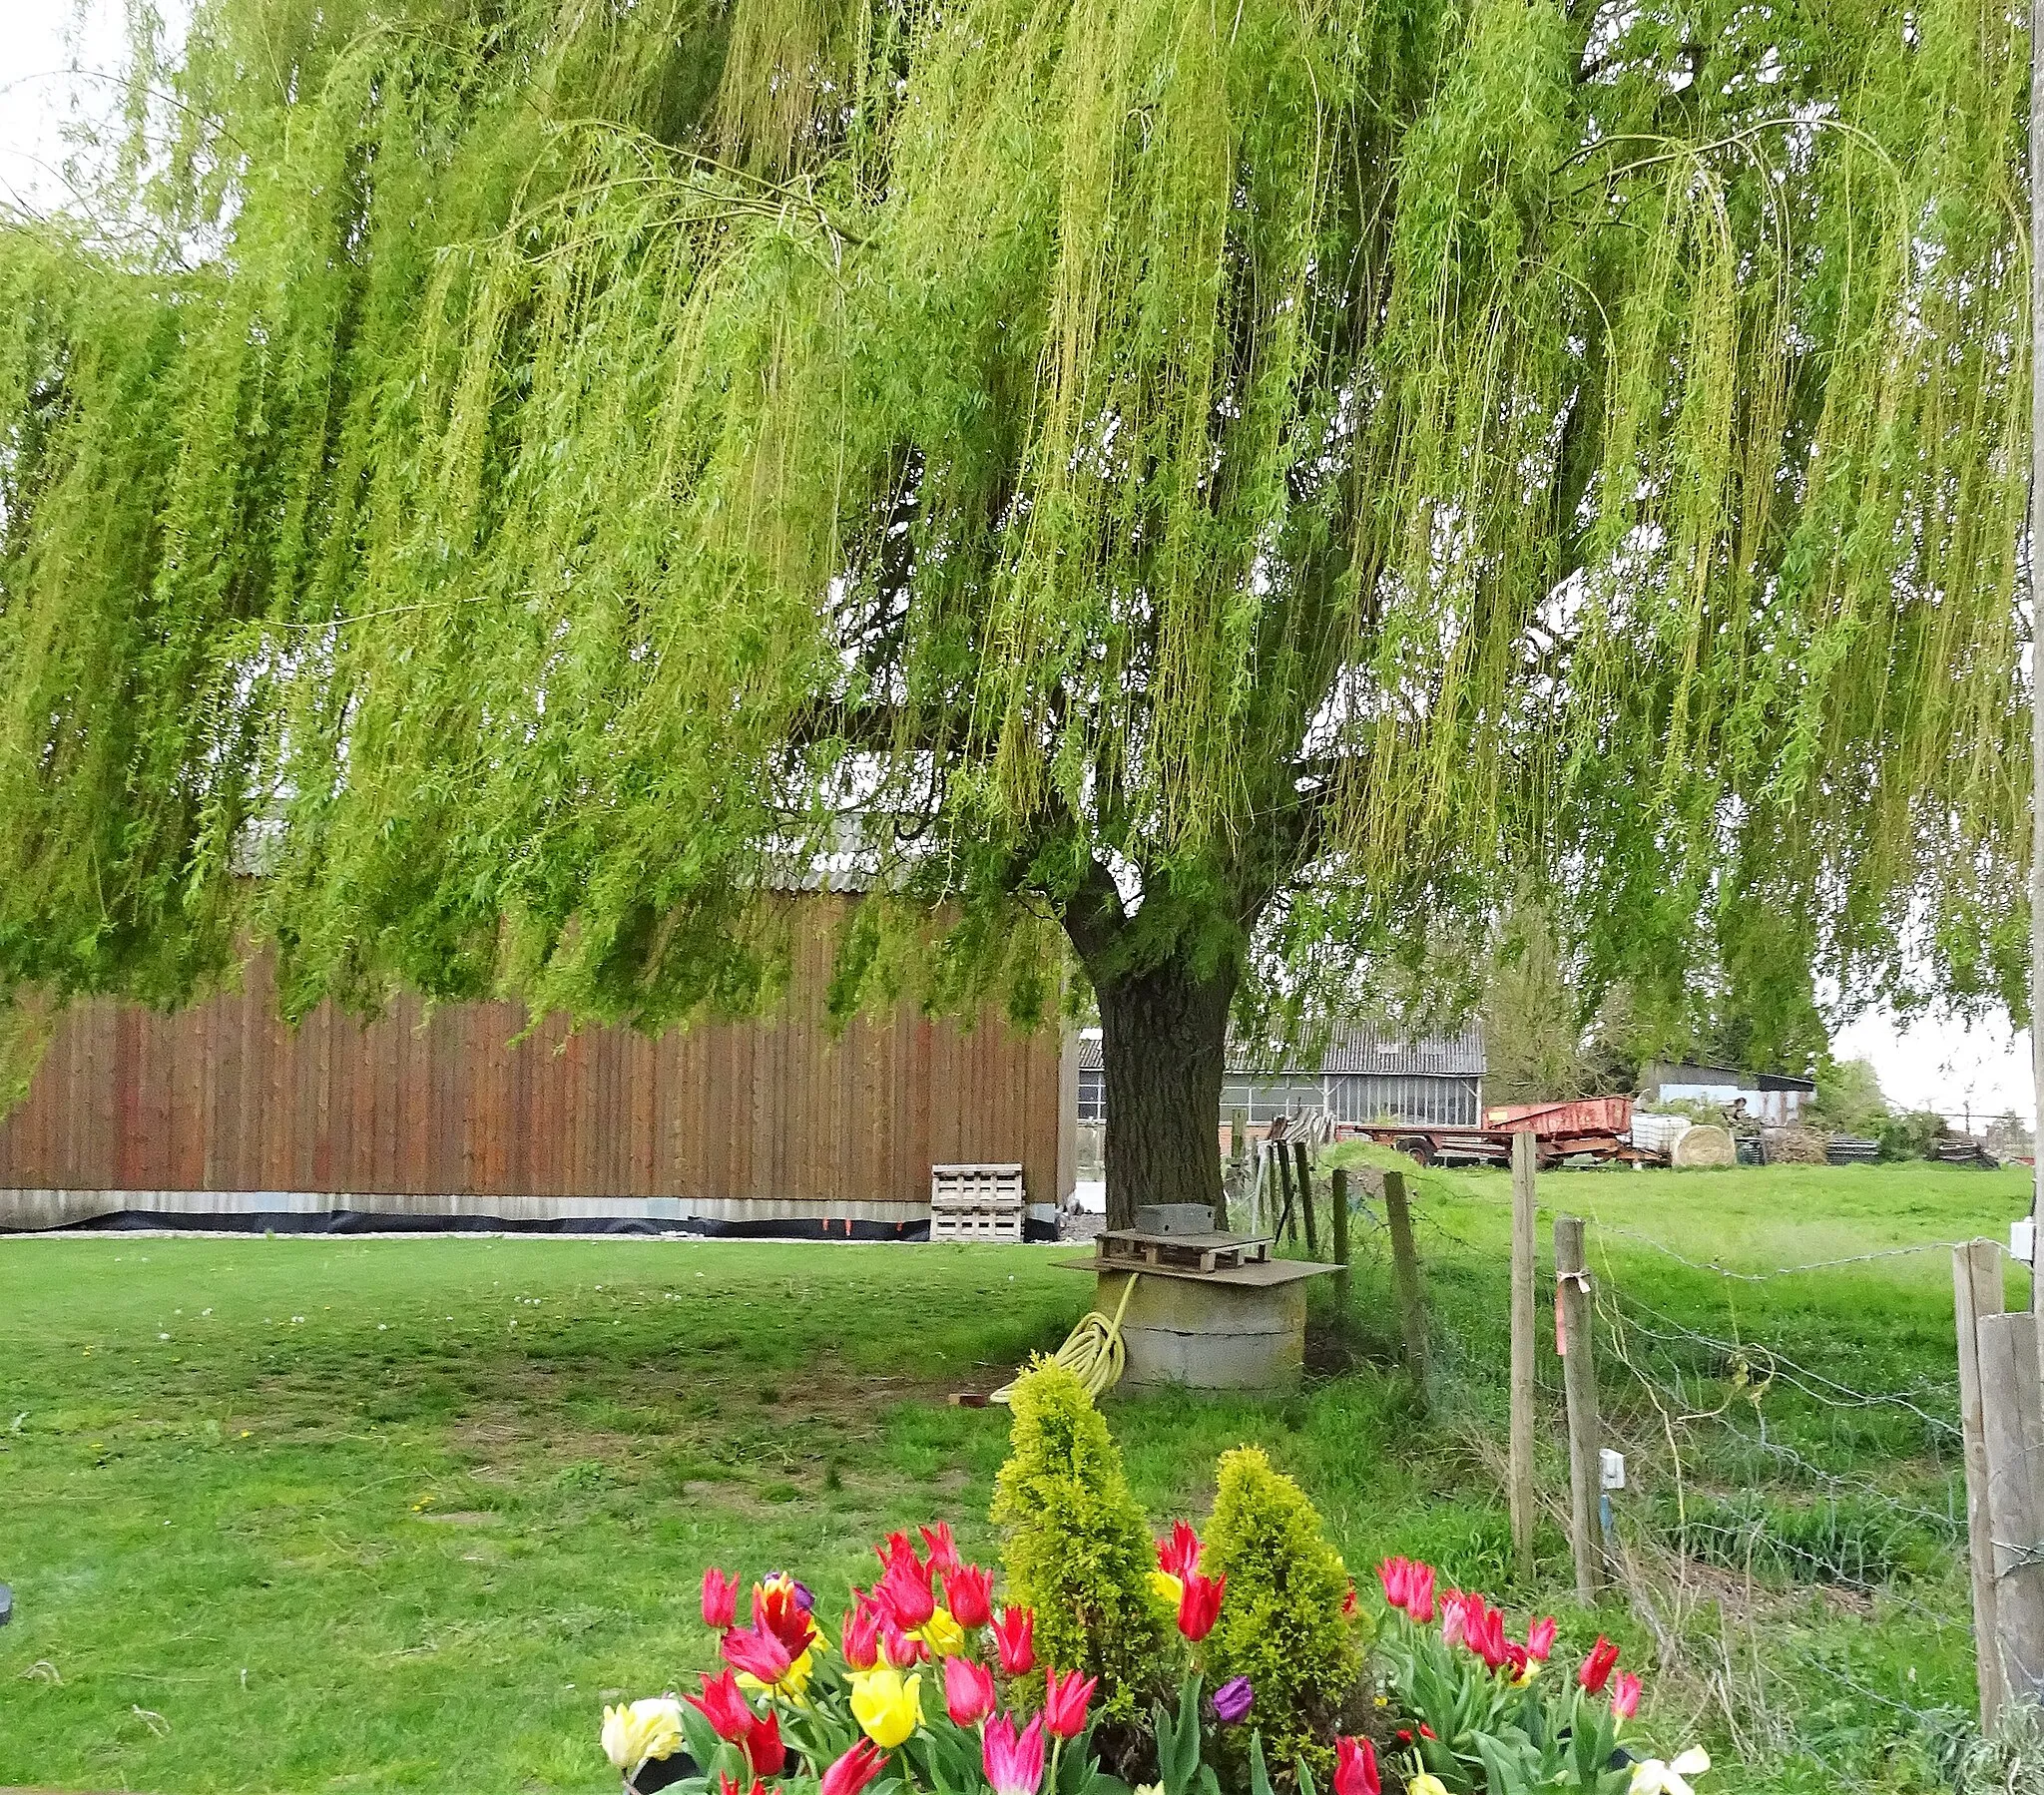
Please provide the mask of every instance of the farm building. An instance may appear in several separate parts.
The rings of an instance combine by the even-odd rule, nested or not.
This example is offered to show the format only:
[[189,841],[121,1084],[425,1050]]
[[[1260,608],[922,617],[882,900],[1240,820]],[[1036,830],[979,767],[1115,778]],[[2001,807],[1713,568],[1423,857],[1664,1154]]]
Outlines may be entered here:
[[[1264,1125],[1278,1116],[1325,1110],[1339,1122],[1387,1121],[1417,1124],[1475,1126],[1480,1123],[1486,1057],[1481,1028],[1473,1025],[1452,1038],[1403,1041],[1371,1028],[1357,1027],[1337,1033],[1317,1060],[1264,1069],[1232,1053],[1221,1094],[1221,1120],[1242,1109],[1252,1125]],[[1100,1124],[1105,1119],[1104,1079],[1098,1030],[1088,1030],[1078,1044],[1078,1118],[1082,1125]]]
[[1030,1207],[1041,1221],[1073,1186],[1075,1053],[1054,1028],[1021,1033],[991,1011],[968,1030],[904,1004],[833,1034],[823,1008],[837,933],[855,896],[817,890],[799,896],[794,961],[779,1007],[758,1019],[711,1023],[656,1038],[548,1017],[521,1042],[528,1016],[516,1004],[399,1002],[367,1024],[324,1005],[293,1032],[276,1018],[269,965],[258,957],[239,990],[171,1015],[110,1001],[81,1002],[63,1014],[25,1100],[0,1122],[0,1230],[153,1221],[205,1226],[589,1228],[893,1236],[927,1224],[932,1163],[1021,1163]]
[[1743,1101],[1747,1117],[1770,1125],[1793,1125],[1799,1122],[1804,1108],[1813,1098],[1816,1086],[1812,1080],[1774,1074],[1752,1074],[1730,1068],[1690,1063],[1649,1062],[1641,1071],[1641,1098],[1646,1105],[1697,1104],[1733,1109]]

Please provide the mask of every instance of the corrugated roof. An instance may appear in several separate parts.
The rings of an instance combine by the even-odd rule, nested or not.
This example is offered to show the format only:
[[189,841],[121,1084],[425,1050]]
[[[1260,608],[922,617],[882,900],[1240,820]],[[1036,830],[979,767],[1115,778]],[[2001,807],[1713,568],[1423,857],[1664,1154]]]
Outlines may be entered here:
[[[1280,1056],[1274,1062],[1259,1063],[1231,1047],[1228,1069],[1230,1076],[1332,1075],[1433,1076],[1479,1076],[1487,1072],[1487,1056],[1481,1027],[1473,1024],[1455,1036],[1406,1041],[1366,1025],[1337,1031],[1317,1063],[1304,1056]],[[1079,1042],[1079,1067],[1095,1071],[1103,1066],[1101,1041],[1089,1030]]]

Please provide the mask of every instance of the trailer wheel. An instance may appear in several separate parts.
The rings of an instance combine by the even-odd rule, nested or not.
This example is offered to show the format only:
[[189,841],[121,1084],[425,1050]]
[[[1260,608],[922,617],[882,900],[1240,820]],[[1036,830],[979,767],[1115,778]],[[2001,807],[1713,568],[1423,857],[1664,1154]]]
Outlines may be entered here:
[[1403,1135],[1395,1141],[1396,1148],[1406,1153],[1422,1167],[1430,1167],[1435,1163],[1437,1156],[1434,1144],[1427,1135]]

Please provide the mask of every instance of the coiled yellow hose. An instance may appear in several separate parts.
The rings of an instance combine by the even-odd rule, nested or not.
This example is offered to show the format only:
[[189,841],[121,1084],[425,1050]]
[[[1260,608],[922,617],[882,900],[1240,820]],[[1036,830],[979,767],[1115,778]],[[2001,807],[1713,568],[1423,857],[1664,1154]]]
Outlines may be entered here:
[[[1130,1270],[1119,1304],[1112,1318],[1095,1309],[1084,1315],[1055,1353],[1052,1360],[1077,1375],[1090,1397],[1098,1398],[1118,1382],[1125,1368],[1126,1352],[1120,1326],[1139,1274]],[[990,1402],[1008,1404],[1014,1385],[1012,1381],[991,1393]]]

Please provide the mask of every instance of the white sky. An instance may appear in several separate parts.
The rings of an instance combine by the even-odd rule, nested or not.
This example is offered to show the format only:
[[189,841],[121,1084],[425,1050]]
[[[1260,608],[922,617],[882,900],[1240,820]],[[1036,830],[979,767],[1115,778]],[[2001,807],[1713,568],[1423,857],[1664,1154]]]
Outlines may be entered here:
[[[107,106],[112,94],[106,82],[65,77],[67,67],[108,72],[118,66],[124,41],[119,0],[0,0],[0,196],[43,209],[61,202],[65,189],[56,168],[63,158],[61,131],[67,117],[96,115]],[[1865,1058],[1874,1064],[1887,1097],[1904,1105],[1978,1116],[2013,1110],[2028,1122],[2034,1115],[2027,1035],[2017,1035],[2004,1021],[1971,1029],[1930,1019],[1899,1029],[1892,1016],[1875,1012],[1844,1029],[1833,1046],[1841,1058]],[[177,21],[190,12],[183,0],[158,0],[166,20]]]

